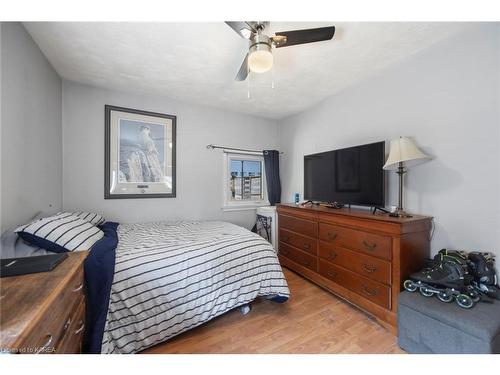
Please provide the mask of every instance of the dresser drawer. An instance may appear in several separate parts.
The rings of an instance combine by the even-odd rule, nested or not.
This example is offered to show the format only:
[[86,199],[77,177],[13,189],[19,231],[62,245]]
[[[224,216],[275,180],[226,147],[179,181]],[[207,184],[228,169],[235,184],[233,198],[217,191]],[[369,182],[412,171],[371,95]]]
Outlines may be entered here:
[[320,259],[319,262],[319,273],[323,276],[346,288],[383,307],[383,308],[390,309],[390,288],[384,285],[356,274],[343,268],[334,265],[327,261]]
[[367,255],[361,253],[348,250],[331,243],[320,241],[319,246],[319,256],[345,268],[379,282],[389,285],[391,285],[391,263],[387,261]]
[[72,315],[80,303],[84,300],[83,285],[83,268],[80,268],[59,293],[53,302],[43,316],[31,330],[21,344],[22,348],[35,348],[34,353],[51,353],[58,352],[58,348],[64,335],[69,327]]
[[297,249],[283,242],[280,242],[279,255],[287,258],[293,261],[298,264],[310,269],[316,272],[317,266],[317,257],[311,255],[307,253]]
[[318,235],[318,223],[314,221],[309,220],[291,216],[280,214],[278,223],[280,228],[284,228],[307,236],[316,238]]
[[361,251],[369,255],[391,260],[391,239],[390,237],[352,229],[330,224],[320,223],[319,226],[319,238],[324,241],[339,245],[354,250]]
[[80,353],[81,351],[82,340],[85,328],[85,302],[86,301],[82,300],[71,316],[66,330],[57,349],[57,353],[73,354]]
[[280,229],[279,234],[279,240],[288,244],[296,247],[302,250],[317,256],[317,240],[312,238],[301,235],[284,229]]

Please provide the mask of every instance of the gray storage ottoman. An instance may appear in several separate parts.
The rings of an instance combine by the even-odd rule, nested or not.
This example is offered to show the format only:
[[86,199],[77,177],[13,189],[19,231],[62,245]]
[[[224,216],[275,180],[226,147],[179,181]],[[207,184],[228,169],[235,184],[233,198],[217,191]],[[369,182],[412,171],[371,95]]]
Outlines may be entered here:
[[496,301],[492,304],[480,302],[470,309],[463,309],[454,302],[450,303],[443,303],[435,297],[424,297],[418,292],[412,293],[405,291],[400,294],[398,301],[398,343],[401,348],[409,353],[500,353],[500,301]]

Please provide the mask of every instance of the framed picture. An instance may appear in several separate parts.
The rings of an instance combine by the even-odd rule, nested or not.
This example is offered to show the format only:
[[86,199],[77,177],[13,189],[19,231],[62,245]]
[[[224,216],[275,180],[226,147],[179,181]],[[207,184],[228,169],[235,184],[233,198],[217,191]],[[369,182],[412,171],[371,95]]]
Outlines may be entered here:
[[105,199],[148,198],[167,198],[176,196],[176,116],[105,105]]

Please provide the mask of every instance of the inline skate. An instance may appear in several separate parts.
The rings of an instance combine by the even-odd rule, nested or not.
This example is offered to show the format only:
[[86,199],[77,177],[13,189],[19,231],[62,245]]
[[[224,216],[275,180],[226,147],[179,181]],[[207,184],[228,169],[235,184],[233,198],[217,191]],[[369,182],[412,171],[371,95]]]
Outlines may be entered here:
[[472,285],[478,292],[490,298],[500,300],[500,290],[498,283],[496,272],[494,264],[495,260],[494,255],[490,253],[474,252],[468,253],[469,267],[473,276]]
[[440,301],[448,303],[454,300],[461,308],[472,308],[476,302],[480,301],[480,296],[473,286],[473,276],[469,271],[467,253],[460,251],[453,251],[442,249],[438,253],[434,258],[434,260],[421,271],[411,275],[409,279],[404,282],[403,286],[407,291],[414,292],[418,290],[423,296],[428,297],[436,296]]

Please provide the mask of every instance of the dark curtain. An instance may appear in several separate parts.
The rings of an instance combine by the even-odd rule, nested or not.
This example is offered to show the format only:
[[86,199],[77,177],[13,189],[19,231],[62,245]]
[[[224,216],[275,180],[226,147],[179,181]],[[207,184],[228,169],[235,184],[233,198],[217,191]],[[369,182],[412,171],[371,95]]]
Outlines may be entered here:
[[280,203],[281,193],[281,186],[279,174],[279,151],[275,150],[264,150],[263,153],[265,169],[268,197],[271,206],[275,206],[277,202]]

